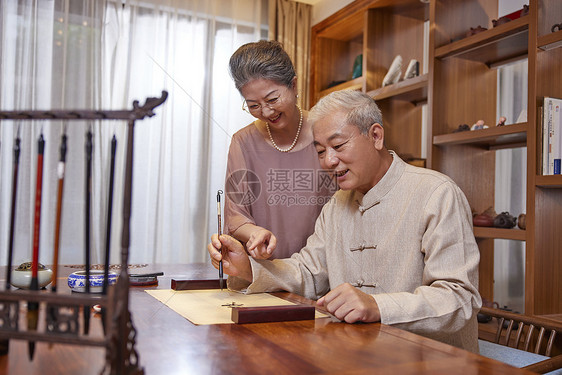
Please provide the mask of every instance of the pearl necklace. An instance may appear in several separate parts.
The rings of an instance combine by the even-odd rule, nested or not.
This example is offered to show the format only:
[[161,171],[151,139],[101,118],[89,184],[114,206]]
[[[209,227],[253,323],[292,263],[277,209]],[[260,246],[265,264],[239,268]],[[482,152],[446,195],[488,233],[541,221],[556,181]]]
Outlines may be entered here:
[[274,148],[279,151],[282,152],[286,153],[292,150],[295,146],[299,137],[302,125],[303,119],[303,113],[300,107],[301,106],[296,105],[299,110],[300,114],[300,118],[298,127],[296,135],[294,140],[291,145],[287,149],[283,149],[276,145],[271,133],[268,122],[266,122],[266,126],[268,134]]

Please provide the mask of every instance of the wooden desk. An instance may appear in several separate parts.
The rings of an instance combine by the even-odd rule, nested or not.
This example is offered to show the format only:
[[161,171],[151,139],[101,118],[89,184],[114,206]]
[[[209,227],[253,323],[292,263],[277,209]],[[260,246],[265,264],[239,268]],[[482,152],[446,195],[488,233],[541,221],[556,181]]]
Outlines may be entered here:
[[[335,322],[328,318],[305,321],[237,325],[233,324],[196,326],[143,291],[147,287],[132,287],[130,295],[130,309],[137,332],[136,347],[141,365],[147,374],[250,374],[375,373],[380,372],[400,374],[443,373],[513,374],[526,372],[487,358],[389,326],[378,324],[351,324]],[[49,349],[49,343],[37,343],[34,361],[29,362],[26,341],[11,340],[9,356],[0,357],[0,374],[48,375],[53,374],[99,374],[105,361],[105,349],[55,344]],[[217,272],[210,265],[149,266],[141,271],[164,271],[165,275],[160,277],[158,288],[169,289],[171,278],[217,278]],[[94,318],[90,334],[102,333],[100,318]],[[277,295],[311,304],[315,303],[290,293],[282,293]],[[65,276],[58,281],[60,291],[68,290]],[[61,266],[61,276],[76,270]],[[0,267],[2,278],[6,275]]]

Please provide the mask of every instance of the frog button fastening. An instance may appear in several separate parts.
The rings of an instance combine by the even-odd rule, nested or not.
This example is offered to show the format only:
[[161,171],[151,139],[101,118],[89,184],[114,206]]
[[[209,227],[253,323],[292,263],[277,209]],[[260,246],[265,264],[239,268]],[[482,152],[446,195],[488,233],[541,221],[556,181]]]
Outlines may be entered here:
[[351,283],[352,286],[359,288],[366,287],[370,287],[374,288],[376,287],[376,283],[371,284],[367,284],[361,279],[360,279],[355,282],[356,283]]
[[352,252],[357,251],[362,251],[366,249],[376,249],[377,247],[377,245],[367,245],[364,243],[362,243],[362,244],[356,247],[350,248],[351,253]]

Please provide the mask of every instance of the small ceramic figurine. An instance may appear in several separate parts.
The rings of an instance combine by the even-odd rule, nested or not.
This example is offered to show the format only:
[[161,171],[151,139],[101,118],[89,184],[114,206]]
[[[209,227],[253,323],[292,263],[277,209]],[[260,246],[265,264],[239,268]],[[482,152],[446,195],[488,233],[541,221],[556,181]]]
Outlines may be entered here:
[[479,24],[476,28],[472,28],[472,26],[470,29],[466,34],[467,37],[474,35],[480,32],[485,31],[488,29],[483,27],[482,28]]
[[485,125],[484,120],[479,120],[474,124],[473,125],[470,130],[474,130],[487,129],[488,127],[489,126]]
[[489,208],[480,214],[473,214],[473,225],[476,226],[490,227],[494,226],[494,220],[497,215],[493,208],[489,206]]
[[523,5],[523,8],[519,11],[518,15],[517,12],[513,12],[513,13],[506,16],[501,17],[498,19],[493,19],[492,21],[493,27],[495,27],[511,21],[520,17],[522,17],[528,14],[529,12],[529,6],[527,5]]
[[494,219],[494,227],[501,228],[505,228],[509,229],[514,227],[516,224],[517,220],[518,219],[511,215],[507,212],[502,212],[501,214],[497,215]]
[[493,27],[497,27],[498,26],[506,23],[511,21],[512,20],[508,17],[504,16],[505,17],[501,17],[498,19],[497,20],[495,19],[492,20]]
[[526,215],[525,213],[521,213],[518,217],[517,222],[518,227],[523,230],[527,229],[526,228]]
[[384,87],[391,84],[397,83],[400,79],[402,64],[402,57],[398,54],[393,61],[389,69],[387,74],[385,76],[382,83],[382,87]]
[[504,126],[506,121],[506,117],[502,116],[501,116],[498,121],[497,125],[495,126]]
[[458,126],[458,128],[453,131],[453,133],[466,131],[470,131],[470,127],[466,124],[462,124]]
[[416,59],[411,59],[409,63],[407,68],[405,72],[404,79],[407,79],[415,77],[419,75],[419,63]]
[[352,72],[352,79],[354,79],[362,76],[362,67],[363,55],[361,54],[359,54],[354,61]]

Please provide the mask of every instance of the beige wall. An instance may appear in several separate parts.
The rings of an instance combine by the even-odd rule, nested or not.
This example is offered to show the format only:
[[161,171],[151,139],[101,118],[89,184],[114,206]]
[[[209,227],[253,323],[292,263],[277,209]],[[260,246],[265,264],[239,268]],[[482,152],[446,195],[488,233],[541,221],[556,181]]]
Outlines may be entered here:
[[295,0],[300,2],[309,4],[313,6],[312,11],[312,25],[316,24],[323,20],[345,6],[354,1],[355,0]]
[[353,1],[354,0],[319,0],[313,5],[312,12],[312,26],[318,23]]

